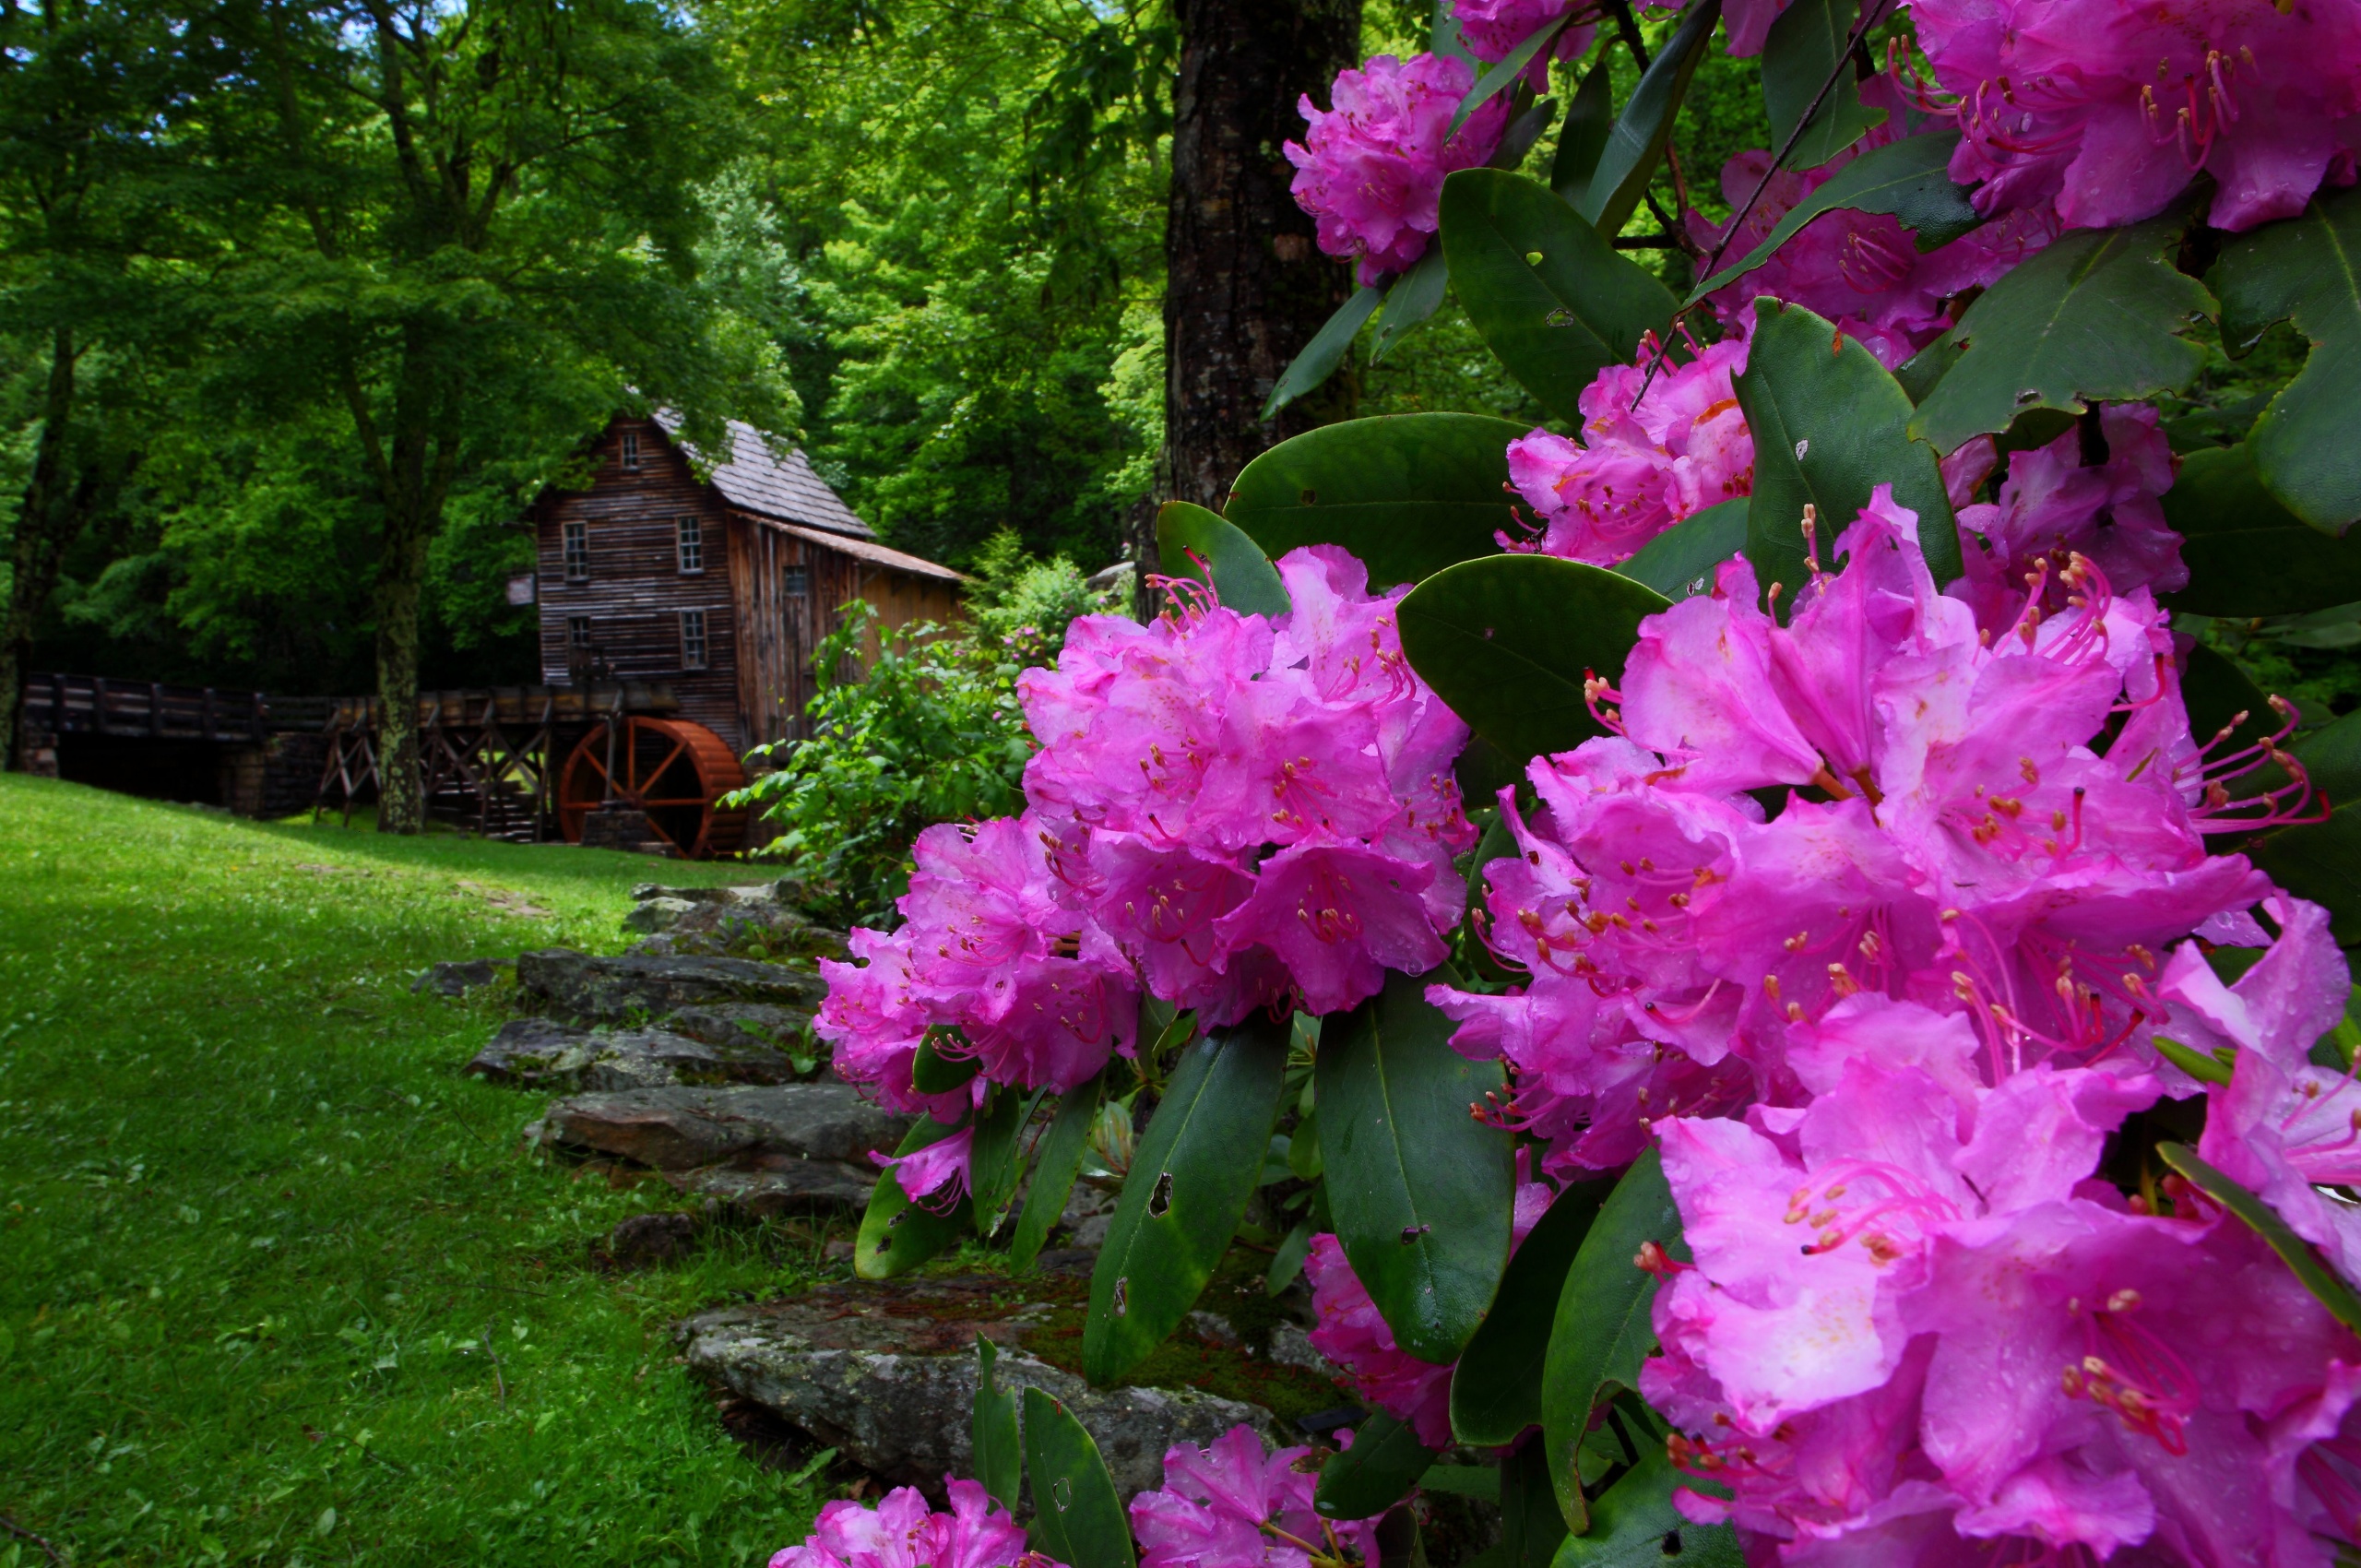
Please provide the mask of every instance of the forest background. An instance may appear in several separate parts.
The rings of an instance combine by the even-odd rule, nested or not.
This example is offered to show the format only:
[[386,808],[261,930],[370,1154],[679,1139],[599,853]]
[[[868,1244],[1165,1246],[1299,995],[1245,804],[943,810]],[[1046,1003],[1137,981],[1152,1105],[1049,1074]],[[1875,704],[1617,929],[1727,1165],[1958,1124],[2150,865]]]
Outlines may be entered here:
[[[303,694],[374,690],[373,606],[406,416],[421,423],[418,484],[440,484],[443,521],[422,543],[418,677],[425,687],[532,679],[534,611],[505,603],[504,581],[533,558],[516,518],[637,386],[661,385],[698,417],[743,416],[798,442],[860,514],[897,547],[971,568],[997,535],[1088,572],[1117,560],[1163,487],[1165,232],[1179,26],[1166,0],[702,0],[674,8],[589,5],[571,39],[534,36],[531,7],[473,6],[479,28],[513,27],[497,48],[447,51],[440,65],[473,65],[479,116],[504,114],[540,89],[531,51],[604,50],[573,77],[662,86],[621,125],[590,127],[508,196],[535,233],[421,281],[368,259],[421,220],[415,196],[376,167],[385,117],[369,99],[370,27],[397,39],[434,14],[361,6],[200,10],[222,33],[197,48],[181,18],[132,0],[0,9],[0,135],[15,151],[0,185],[0,535],[34,492],[62,320],[73,320],[79,527],[33,625],[26,667]],[[1454,408],[1542,422],[1450,303],[1382,363],[1348,369],[1311,418]],[[1682,112],[1679,144],[1711,161],[1764,139],[1755,63],[1714,53]],[[60,106],[28,64],[62,21],[114,73],[95,86],[105,122],[95,163],[59,153]],[[1422,49],[1431,16],[1422,0],[1366,0],[1355,55]],[[417,393],[433,355],[399,336],[419,288],[448,291],[450,391]],[[270,91],[289,39],[314,53],[288,72],[299,90]],[[381,421],[384,453],[353,439],[356,405]],[[1689,258],[1660,249],[1635,253],[1685,282]],[[457,132],[491,145],[515,125],[498,121]],[[492,82],[505,69],[523,89],[505,101]],[[1710,179],[1690,196],[1721,217]],[[356,317],[379,339],[347,343]]]

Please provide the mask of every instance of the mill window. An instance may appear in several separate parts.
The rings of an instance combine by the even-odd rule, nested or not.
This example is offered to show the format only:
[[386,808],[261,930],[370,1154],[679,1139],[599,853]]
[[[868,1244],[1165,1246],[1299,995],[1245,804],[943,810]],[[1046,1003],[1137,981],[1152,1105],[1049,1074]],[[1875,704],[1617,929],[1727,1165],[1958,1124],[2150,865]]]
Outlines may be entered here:
[[641,467],[640,437],[636,432],[623,432],[621,436],[620,445],[622,467],[629,470],[635,470]]
[[791,598],[802,598],[807,596],[809,591],[809,567],[800,564],[785,565],[782,570],[781,591],[784,596]]
[[591,642],[591,618],[586,615],[567,617],[568,642],[570,647],[576,648],[587,648]]
[[703,572],[703,542],[701,519],[694,517],[682,517],[676,520],[678,570],[683,574],[698,574]]
[[702,610],[685,610],[680,612],[682,667],[689,670],[703,670],[708,666],[706,612]]
[[570,582],[586,580],[591,576],[587,539],[587,522],[569,521],[563,524],[563,555],[564,578]]

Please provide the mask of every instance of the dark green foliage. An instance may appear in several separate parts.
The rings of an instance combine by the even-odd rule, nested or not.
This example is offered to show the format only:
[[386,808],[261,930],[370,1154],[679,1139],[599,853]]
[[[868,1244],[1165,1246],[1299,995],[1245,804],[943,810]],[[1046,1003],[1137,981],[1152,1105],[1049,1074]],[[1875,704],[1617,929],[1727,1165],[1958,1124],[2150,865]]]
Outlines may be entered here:
[[1095,1442],[1063,1406],[1038,1387],[1028,1386],[1024,1391],[1024,1443],[1026,1469],[1035,1507],[1029,1536],[1034,1549],[1068,1568],[1131,1568],[1135,1560],[1126,1514]]
[[1570,749],[1601,731],[1588,705],[1584,682],[1593,673],[1611,683],[1619,678],[1641,619],[1664,608],[1667,600],[1645,585],[1604,569],[1538,554],[1502,554],[1450,566],[1421,584],[1405,600],[1397,616],[1405,656],[1454,710],[1512,762]]
[[[1572,1185],[1560,1194],[1511,1259],[1491,1310],[1464,1350],[1452,1382],[1451,1400],[1453,1432],[1462,1443],[1503,1446],[1543,1420],[1542,1393],[1546,1359],[1566,1277],[1613,1183],[1601,1181]],[[1536,1471],[1548,1498],[1547,1465]],[[1535,1443],[1530,1451],[1538,1457],[1543,1446]]]
[[2208,279],[2222,300],[2222,335],[2229,343],[2250,343],[2275,320],[2290,319],[2314,346],[2302,372],[2275,397],[2256,422],[2248,442],[2261,480],[2295,515],[2322,532],[2339,534],[2361,514],[2361,465],[2353,449],[2350,411],[2361,399],[2361,199],[2349,193],[2323,194],[2300,219],[2262,227],[2229,240]]
[[1932,448],[1911,434],[1912,406],[1905,392],[1861,344],[1807,309],[1766,300],[1756,303],[1757,324],[1747,369],[1734,383],[1756,445],[1756,468],[1750,506],[1747,553],[1766,593],[1774,582],[1786,586],[1788,605],[1807,579],[1805,507],[1815,507],[1818,558],[1824,568],[1836,567],[1835,543],[1882,484],[1891,486],[1893,503],[1916,513],[1918,539],[1937,583],[1948,582],[1961,573],[1957,529]]
[[1015,1393],[998,1387],[996,1374],[997,1347],[991,1337],[979,1335],[977,1343],[979,1375],[971,1419],[971,1440],[975,1459],[976,1478],[993,1500],[1013,1513],[1019,1507],[1023,1479],[1023,1458]]
[[1424,999],[1426,984],[1457,982],[1446,968],[1424,979],[1390,972],[1380,993],[1324,1028],[1315,1079],[1320,1114],[1320,1146],[1336,1232],[1354,1270],[1404,1349],[1436,1364],[1453,1361],[1483,1320],[1507,1263],[1515,1189],[1513,1141],[1508,1133],[1473,1118],[1472,1111],[1506,1087],[1499,1063],[1469,1062],[1448,1044],[1454,1025]]
[[1091,1310],[1085,1338],[1084,1368],[1094,1384],[1118,1380],[1151,1354],[1193,1306],[1226,1253],[1256,1185],[1277,1111],[1287,1062],[1288,1027],[1258,1014],[1236,1028],[1212,1032],[1188,1050],[1165,1089],[1132,1160],[1106,1240],[1093,1271]]
[[1496,356],[1556,418],[1572,426],[1582,420],[1576,400],[1602,368],[1632,361],[1645,334],[1665,330],[1676,303],[1669,292],[1641,267],[1614,252],[1584,218],[1540,183],[1523,176],[1488,169],[1460,171],[1446,180],[1441,206],[1441,236],[1458,296]]
[[1207,582],[1224,604],[1235,610],[1275,617],[1287,612],[1289,601],[1283,583],[1269,558],[1250,536],[1217,514],[1189,502],[1166,502],[1158,511],[1157,534],[1163,572],[1169,576]]
[[[963,1194],[954,1206],[938,1213],[935,1207],[912,1203],[890,1170],[876,1182],[860,1226],[854,1259],[856,1272],[861,1278],[883,1279],[910,1271],[957,1242],[971,1227],[974,1203]],[[920,1119],[896,1147],[896,1155],[907,1155],[953,1135],[960,1127],[940,1123],[929,1117]]]
[[1421,1445],[1409,1426],[1383,1413],[1372,1413],[1356,1427],[1354,1446],[1332,1455],[1323,1462],[1315,1498],[1315,1510],[1328,1517],[1347,1519],[1365,1518],[1379,1515],[1401,1500],[1433,1464],[1436,1454]]
[[1679,1257],[1679,1218],[1656,1151],[1651,1149],[1622,1175],[1585,1234],[1558,1301],[1546,1361],[1541,1397],[1542,1420],[1551,1483],[1569,1525],[1581,1534],[1589,1518],[1581,1481],[1579,1450],[1599,1400],[1616,1389],[1635,1389],[1641,1362],[1655,1347],[1650,1317],[1658,1280],[1638,1265],[1640,1248],[1654,1241]]

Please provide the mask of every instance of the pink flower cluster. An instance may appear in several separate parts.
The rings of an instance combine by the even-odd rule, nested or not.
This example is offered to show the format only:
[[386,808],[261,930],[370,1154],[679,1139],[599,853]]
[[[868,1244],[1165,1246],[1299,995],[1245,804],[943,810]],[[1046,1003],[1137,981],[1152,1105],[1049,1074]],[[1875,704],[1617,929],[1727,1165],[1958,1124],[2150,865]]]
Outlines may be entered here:
[[2075,553],[2089,558],[2113,585],[2169,592],[2187,585],[2189,572],[2179,557],[2180,537],[2166,525],[2159,498],[2172,486],[2177,466],[2153,405],[2108,405],[2042,447],[2012,453],[1996,502],[1961,504],[1996,463],[1991,440],[1981,436],[1946,460],[1946,478],[1953,486],[1966,575],[1951,591],[1975,608],[1980,625],[2003,626],[2022,609],[2028,573],[2043,570],[2048,591],[2043,609],[2050,614],[2068,609],[2065,573]]
[[[2091,1562],[2138,1547],[2136,1561],[2328,1562],[2315,1533],[2353,1538],[2361,1517],[2361,1432],[2341,1435],[2361,1378],[2361,1347],[2244,1226],[2175,1181],[2171,1212],[2095,1178],[2109,1139],[2131,1114],[2201,1088],[2151,1044],[2153,1035],[2238,1052],[2201,1148],[2283,1203],[2335,1259],[2361,1232],[2313,1183],[2361,1175],[2361,1090],[2305,1063],[2309,1045],[2342,1015],[2348,980],[2319,910],[2280,896],[2241,856],[2207,854],[2203,833],[2297,810],[2303,784],[2236,803],[2223,782],[2277,750],[2208,761],[2181,709],[2167,620],[2142,589],[2118,597],[2087,556],[2067,556],[2068,601],[2049,615],[2042,568],[2000,636],[1935,588],[1916,546],[1916,519],[1880,491],[1779,626],[1742,558],[1720,567],[1714,588],[1645,622],[1621,685],[1595,695],[1616,734],[1532,766],[1533,813],[1501,797],[1520,853],[1488,866],[1490,943],[1527,980],[1505,996],[1430,989],[1469,1055],[1505,1060],[1513,1078],[1507,1119],[1548,1144],[1546,1169],[1610,1169],[1659,1146],[1694,1264],[1665,1262],[1643,1395],[1676,1423],[1675,1459],[1731,1496],[1681,1495],[1690,1518],[1738,1522],[1755,1562]],[[2272,951],[2234,987],[2218,981],[2192,938]]]
[[[1805,1106],[1730,1120],[1672,1119],[1657,1129],[1696,1265],[1677,1270],[1655,1312],[1665,1355],[1643,1371],[1643,1394],[1687,1432],[1673,1447],[1689,1472],[1728,1487],[1728,1501],[1679,1494],[1691,1518],[1733,1518],[1786,1563],[2016,1561],[2328,1564],[2361,1535],[2361,1340],[2338,1324],[2251,1229],[2176,1181],[2167,1207],[2094,1179],[2109,1134],[2168,1089],[2153,1075],[2039,1063],[1985,1082],[1965,1027],[1940,1047],[1903,1061],[1869,1039],[1821,1063],[1833,1080]],[[2153,992],[2177,1018],[2204,1003],[2242,1024],[2236,1083],[2216,1093],[2205,1144],[2297,1218],[2333,1240],[2344,1222],[2311,1181],[2352,1179],[2355,1092],[2351,1078],[2306,1064],[2309,1041],[2342,1016],[2348,976],[2316,909],[2278,902],[2284,930],[2269,958],[2236,988],[2224,988],[2191,945],[2178,950]]]
[[[1450,1385],[1455,1364],[1430,1362],[1403,1350],[1365,1288],[1359,1283],[1335,1234],[1316,1235],[1305,1265],[1318,1324],[1308,1337],[1315,1349],[1350,1378],[1360,1403],[1406,1423],[1423,1445],[1438,1451],[1451,1447]],[[1546,1212],[1555,1193],[1547,1182],[1519,1182],[1513,1220],[1513,1246],[1520,1245]],[[1520,1172],[1527,1169],[1521,1156]]]
[[1339,74],[1331,91],[1333,109],[1323,113],[1307,95],[1299,105],[1309,126],[1304,142],[1287,141],[1283,151],[1297,170],[1291,188],[1299,206],[1315,218],[1319,247],[1332,256],[1358,259],[1358,281],[1369,286],[1408,268],[1423,255],[1438,227],[1442,184],[1449,172],[1485,163],[1498,145],[1508,117],[1508,100],[1500,94],[1481,105],[1453,135],[1450,125],[1476,78],[1466,61],[1427,53],[1406,62],[1382,54]]
[[1129,1505],[1133,1530],[1142,1548],[1141,1568],[1311,1568],[1315,1556],[1335,1562],[1345,1546],[1365,1565],[1378,1563],[1373,1521],[1323,1521],[1312,1509],[1319,1470],[1309,1447],[1283,1448],[1265,1458],[1263,1442],[1249,1426],[1239,1425],[1202,1450],[1184,1442],[1167,1450],[1162,1489],[1135,1495]]
[[[1507,58],[1533,34],[1559,23],[1579,8],[1577,0],[1453,0],[1453,16],[1468,52],[1488,65]],[[1567,26],[1546,54],[1536,54],[1525,76],[1536,91],[1546,90],[1548,59],[1575,60],[1586,53],[1596,35],[1596,23],[1584,20]]]
[[1387,968],[1419,973],[1442,961],[1465,891],[1451,860],[1475,840],[1450,770],[1468,731],[1410,669],[1401,654],[1394,611],[1402,592],[1370,596],[1360,563],[1333,546],[1293,551],[1277,564],[1293,609],[1275,622],[1206,602],[1143,625],[1119,616],[1085,617],[1070,632],[1056,671],[1028,671],[1018,694],[1041,749],[1026,768],[1026,792],[1050,836],[1060,898],[1097,924],[1154,994],[1219,1026],[1262,1008],[1294,1004],[1315,1015],[1347,1009],[1378,991]]
[[[1893,217],[1838,208],[1815,218],[1786,241],[1763,265],[1708,297],[1718,318],[1731,330],[1750,329],[1753,300],[1764,294],[1802,305],[1828,318],[1866,345],[1891,370],[1952,327],[1951,303],[1967,291],[1985,288],[2055,238],[2056,220],[2043,209],[2003,216],[1932,252],[1920,254],[1911,232]],[[1691,237],[1724,267],[1746,255],[1811,194],[1860,155],[1900,137],[1907,106],[1888,77],[1865,84],[1864,101],[1888,110],[1888,120],[1838,157],[1812,170],[1771,172],[1770,152],[1747,150],[1727,160],[1721,172],[1722,191],[1733,213],[1747,208],[1744,222],[1714,224],[1692,209],[1685,219]]]
[[2341,0],[2289,0],[2284,5],[2208,0],[1919,0],[1911,7],[1917,37],[1941,89],[1952,96],[1964,137],[1950,164],[1954,179],[1979,186],[1974,198],[1982,212],[2050,208],[2066,228],[2107,227],[2136,221],[2161,211],[2202,172],[2215,181],[2208,220],[2236,232],[2300,212],[2320,186],[2352,184],[2361,143],[2361,11]]
[[1681,363],[1671,363],[1652,335],[1643,343],[1637,364],[1609,366],[1581,394],[1582,445],[1540,428],[1508,445],[1510,481],[1542,520],[1541,532],[1525,540],[1501,535],[1503,549],[1529,551],[1603,566],[1617,565],[1661,532],[1697,512],[1750,494],[1754,459],[1752,441],[1733,389],[1733,377],[1744,369],[1748,346],[1740,337],[1726,338]]
[[[927,829],[914,847],[915,872],[895,932],[855,931],[851,962],[822,964],[830,991],[815,1023],[843,1075],[892,1107],[956,1123],[991,1083],[1069,1090],[1133,1044],[1142,990],[1224,1026],[1267,1006],[1341,1012],[1377,992],[1388,968],[1421,973],[1442,961],[1465,894],[1451,860],[1474,841],[1450,770],[1468,731],[1406,664],[1394,622],[1395,594],[1371,596],[1363,567],[1345,552],[1325,546],[1296,551],[1277,564],[1294,608],[1275,621],[1198,600],[1145,625],[1116,615],[1086,616],[1072,626],[1056,671],[1027,671],[1019,695],[1040,749],[1027,767],[1024,816]],[[896,1162],[896,1174],[913,1198],[964,1185],[968,1141],[963,1134]],[[976,1057],[979,1075],[949,1095],[921,1096],[912,1082],[913,1061],[931,1029],[940,1051]]]
[[[1581,396],[1582,444],[1538,428],[1506,448],[1510,480],[1541,524],[1525,537],[1498,536],[1501,547],[1613,567],[1661,533],[1697,512],[1751,493],[1755,448],[1733,384],[1745,368],[1751,311],[1732,319],[1735,334],[1648,376],[1645,369],[1662,350],[1650,339],[1633,365],[1608,366]],[[2177,534],[2166,525],[2159,498],[2171,487],[2177,466],[2151,406],[2118,404],[2040,448],[2013,454],[1996,502],[1973,500],[1998,463],[1992,441],[1981,436],[1943,460],[1943,474],[1958,516],[1966,576],[1946,591],[1973,607],[1979,625],[1997,636],[2023,612],[2028,573],[2045,572],[2044,613],[2065,609],[2068,562],[2076,552],[2091,559],[2116,590],[2172,591],[2189,581]],[[1876,346],[1889,327],[1854,319],[1845,331]],[[1907,336],[1884,339],[1909,347]]]
[[919,1491],[906,1487],[888,1492],[874,1508],[841,1499],[822,1507],[812,1533],[803,1544],[774,1553],[767,1568],[1058,1568],[1049,1558],[1027,1550],[1026,1533],[974,1480],[954,1479],[948,1483],[950,1512],[932,1512]]

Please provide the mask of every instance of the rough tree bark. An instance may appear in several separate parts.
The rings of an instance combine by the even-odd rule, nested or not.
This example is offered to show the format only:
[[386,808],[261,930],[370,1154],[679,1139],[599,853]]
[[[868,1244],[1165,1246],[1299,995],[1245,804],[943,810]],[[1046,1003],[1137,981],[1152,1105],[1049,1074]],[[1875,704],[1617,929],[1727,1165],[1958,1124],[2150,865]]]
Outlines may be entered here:
[[[1218,509],[1245,462],[1277,440],[1351,413],[1358,385],[1348,370],[1266,423],[1260,411],[1280,373],[1352,290],[1351,268],[1318,253],[1312,222],[1288,194],[1293,172],[1281,146],[1304,133],[1298,100],[1307,92],[1324,104],[1335,73],[1358,63],[1362,0],[1177,0],[1181,43],[1177,84],[1166,244],[1166,445],[1160,465],[1164,495]],[[1131,542],[1132,558],[1142,564],[1141,605],[1149,608],[1145,576],[1157,564],[1152,509],[1141,508]]]

